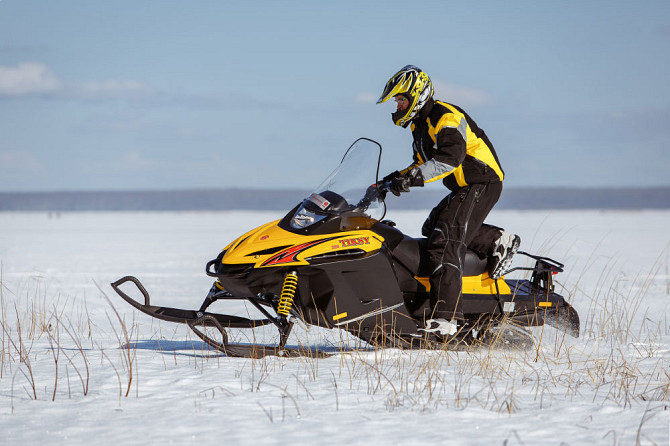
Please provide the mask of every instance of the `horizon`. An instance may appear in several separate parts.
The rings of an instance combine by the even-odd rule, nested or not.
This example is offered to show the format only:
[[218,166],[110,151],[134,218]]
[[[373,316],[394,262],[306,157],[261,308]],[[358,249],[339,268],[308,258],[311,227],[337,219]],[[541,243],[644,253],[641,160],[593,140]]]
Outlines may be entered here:
[[[227,210],[276,210],[289,211],[309,194],[309,189],[284,189],[266,190],[244,189],[182,189],[175,190],[95,191],[0,193],[0,212],[25,211],[162,211]],[[670,209],[670,187],[650,188],[535,188],[513,187],[507,189],[496,205],[495,209],[617,209],[621,210]],[[387,209],[430,209],[445,196],[446,191],[426,189],[398,197],[387,197],[386,202]]]

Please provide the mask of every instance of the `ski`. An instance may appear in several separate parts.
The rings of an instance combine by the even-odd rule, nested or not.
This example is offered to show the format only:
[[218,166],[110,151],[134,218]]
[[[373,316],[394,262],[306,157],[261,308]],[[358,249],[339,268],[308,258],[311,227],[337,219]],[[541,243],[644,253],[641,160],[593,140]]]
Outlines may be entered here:
[[[213,318],[221,325],[228,328],[252,328],[265,325],[272,323],[270,319],[250,319],[238,316],[228,315],[213,313],[197,310],[189,310],[167,307],[151,305],[149,293],[138,279],[132,276],[126,276],[110,284],[116,293],[132,306],[144,313],[158,319],[171,322],[184,323],[190,325],[206,316]],[[119,288],[126,283],[132,283],[137,288],[144,298],[144,304],[140,303]]]

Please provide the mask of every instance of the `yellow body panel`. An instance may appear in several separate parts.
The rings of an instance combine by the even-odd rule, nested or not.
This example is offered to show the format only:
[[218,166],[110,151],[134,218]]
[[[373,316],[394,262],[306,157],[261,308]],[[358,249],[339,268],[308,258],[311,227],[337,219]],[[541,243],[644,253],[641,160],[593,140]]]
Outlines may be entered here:
[[280,220],[276,220],[265,224],[261,226],[251,230],[244,234],[239,237],[225,247],[224,250],[229,250],[247,238],[251,235],[260,231],[262,231],[268,227],[276,225]]
[[[382,247],[383,238],[369,230],[356,230],[332,234],[325,234],[309,236],[293,233],[280,228],[277,220],[257,228],[240,237],[229,245],[227,251],[222,259],[222,264],[246,264],[253,263],[255,268],[259,268],[279,266],[294,266],[310,264],[306,259],[321,254],[335,254],[339,251],[344,252],[353,249],[359,249],[366,252],[374,252]],[[273,248],[282,246],[286,247],[277,251],[272,251]],[[262,253],[269,250],[271,253]]]
[[[495,281],[489,277],[488,273],[484,272],[482,275],[474,276],[463,276],[462,289],[463,294],[496,294],[497,290],[496,289]],[[505,281],[503,277],[497,280],[500,294],[511,294],[511,290]],[[428,277],[415,277],[426,289],[426,291],[430,291],[430,283]]]
[[[495,294],[498,290],[500,294],[511,294],[511,290],[505,281],[503,276],[496,281],[489,277],[488,272],[478,276],[467,276],[463,277],[463,294]],[[497,282],[497,290],[496,288],[496,283]]]

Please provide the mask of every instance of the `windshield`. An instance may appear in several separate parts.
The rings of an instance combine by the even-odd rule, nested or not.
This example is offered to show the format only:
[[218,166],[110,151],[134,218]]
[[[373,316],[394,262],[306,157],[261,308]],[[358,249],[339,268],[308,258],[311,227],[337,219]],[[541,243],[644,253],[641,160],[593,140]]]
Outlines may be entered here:
[[339,214],[345,211],[350,211],[380,221],[385,215],[385,204],[376,187],[379,164],[382,149],[380,144],[367,138],[360,138],[353,143],[347,151],[338,167],[305,199],[291,221],[291,226],[297,229],[306,227],[323,219],[328,215]]

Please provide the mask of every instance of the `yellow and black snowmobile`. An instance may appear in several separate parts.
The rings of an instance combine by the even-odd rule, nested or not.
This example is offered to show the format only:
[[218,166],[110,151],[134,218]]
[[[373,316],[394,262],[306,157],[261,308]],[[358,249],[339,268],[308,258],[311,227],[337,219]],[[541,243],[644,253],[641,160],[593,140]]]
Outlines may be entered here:
[[[112,284],[113,289],[125,300],[139,310],[158,319],[188,324],[207,344],[232,356],[260,357],[266,355],[327,355],[320,347],[288,347],[286,343],[294,321],[323,328],[345,330],[371,344],[404,348],[440,346],[440,340],[421,331],[429,305],[429,286],[425,258],[426,239],[409,237],[396,228],[393,222],[384,219],[386,184],[377,181],[382,148],[377,142],[362,137],[348,149],[339,166],[316,190],[281,219],[256,228],[234,240],[213,260],[206,264],[206,273],[216,279],[200,308],[192,311],[151,305],[149,294],[137,278],[128,275]],[[468,251],[464,264],[462,303],[467,322],[459,341],[468,344],[489,340],[503,325],[513,331],[527,333],[525,327],[549,324],[575,337],[579,336],[579,318],[575,310],[554,289],[553,275],[563,271],[563,265],[551,259],[517,252],[534,260],[534,267],[517,267],[507,271],[526,270],[532,272],[529,280],[492,279],[488,274],[487,261]],[[227,330],[234,328],[252,328],[273,323],[279,330],[279,345],[236,344],[228,341]],[[213,302],[240,298],[252,304],[263,315],[257,319],[207,311]],[[134,284],[144,301],[140,302],[121,289],[125,283]]]

